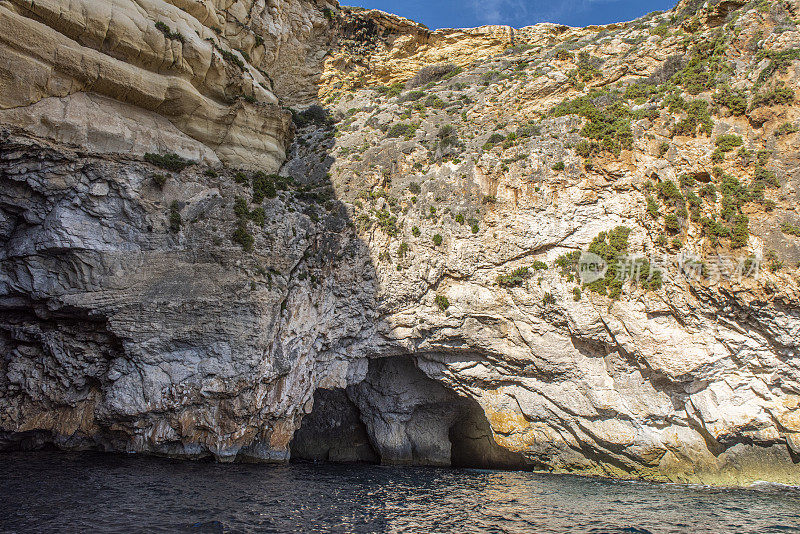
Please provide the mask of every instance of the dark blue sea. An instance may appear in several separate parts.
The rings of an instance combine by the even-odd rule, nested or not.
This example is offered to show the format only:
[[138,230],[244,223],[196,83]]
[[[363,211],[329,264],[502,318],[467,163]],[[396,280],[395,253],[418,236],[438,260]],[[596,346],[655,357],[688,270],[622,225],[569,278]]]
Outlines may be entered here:
[[741,490],[639,482],[621,482],[574,476],[500,471],[318,464],[261,465],[204,463],[153,458],[85,453],[40,452],[0,454],[0,532],[130,533],[150,532],[361,532],[624,533],[800,533],[800,489],[764,484]]

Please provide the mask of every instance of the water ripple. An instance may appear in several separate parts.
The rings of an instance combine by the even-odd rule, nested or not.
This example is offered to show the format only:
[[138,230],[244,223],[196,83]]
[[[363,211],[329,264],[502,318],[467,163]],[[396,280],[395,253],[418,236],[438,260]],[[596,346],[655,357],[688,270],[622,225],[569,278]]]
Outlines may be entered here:
[[282,466],[200,463],[111,455],[51,453],[3,454],[0,466],[0,532],[176,532],[197,533],[294,532],[414,532],[547,533],[578,532],[627,534],[717,532],[800,533],[800,492],[796,488],[762,484],[752,489],[729,489],[599,480],[588,478],[518,472],[301,464]]

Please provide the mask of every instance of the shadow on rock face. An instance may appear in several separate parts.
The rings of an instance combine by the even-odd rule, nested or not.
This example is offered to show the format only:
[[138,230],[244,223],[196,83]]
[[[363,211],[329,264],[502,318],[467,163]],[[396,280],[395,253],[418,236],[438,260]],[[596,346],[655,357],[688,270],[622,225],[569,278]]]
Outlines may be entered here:
[[494,468],[515,468],[526,467],[522,456],[503,449],[494,442],[489,424],[481,408],[474,400],[462,397],[424,374],[411,356],[371,359],[365,380],[342,390],[316,390],[314,410],[304,420],[292,443],[292,458],[300,460],[358,461],[397,465],[425,465]]

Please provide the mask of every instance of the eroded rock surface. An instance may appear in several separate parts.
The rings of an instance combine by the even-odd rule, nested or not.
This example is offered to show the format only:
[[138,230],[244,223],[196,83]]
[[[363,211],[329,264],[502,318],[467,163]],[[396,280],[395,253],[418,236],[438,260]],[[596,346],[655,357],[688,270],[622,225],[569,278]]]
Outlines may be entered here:
[[[673,11],[614,26],[576,29],[546,24],[516,30],[498,27],[434,31],[385,13],[303,2],[36,2],[0,1],[0,86],[0,423],[3,448],[42,446],[145,452],[183,457],[284,461],[292,455],[314,460],[476,465],[724,484],[800,481],[800,240],[797,105],[800,39],[795,3],[681,2]],[[629,256],[640,260],[596,280],[584,280],[576,267],[582,252],[593,251],[613,265]]]

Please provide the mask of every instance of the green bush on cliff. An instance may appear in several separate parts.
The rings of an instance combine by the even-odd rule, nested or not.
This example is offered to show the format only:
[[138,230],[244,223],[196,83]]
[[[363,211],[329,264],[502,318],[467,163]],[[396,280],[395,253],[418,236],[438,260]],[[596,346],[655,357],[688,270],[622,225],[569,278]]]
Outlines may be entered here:
[[593,92],[588,95],[571,99],[566,99],[552,109],[549,115],[556,117],[575,114],[588,120],[581,131],[582,137],[599,141],[599,148],[619,155],[621,149],[631,149],[633,145],[633,136],[630,121],[634,114],[625,106],[620,101],[599,109],[594,100],[600,101],[609,95],[599,92]]
[[747,110],[747,94],[742,90],[735,91],[726,86],[724,86],[717,91],[713,96],[713,101],[717,104],[727,107],[733,115],[743,115]]
[[179,172],[183,170],[187,167],[195,164],[195,162],[184,158],[174,153],[159,154],[151,153],[146,153],[144,156],[145,161],[164,169],[174,172]]
[[180,209],[178,201],[173,201],[170,206],[169,221],[169,230],[173,233],[178,233],[182,225],[182,219],[180,213]]
[[733,134],[725,134],[718,136],[715,142],[717,148],[723,152],[728,152],[738,147],[743,145],[743,141],[741,137],[737,135]]
[[528,267],[520,267],[509,273],[497,276],[497,284],[502,287],[508,288],[521,286],[524,281],[530,278],[531,274]]

